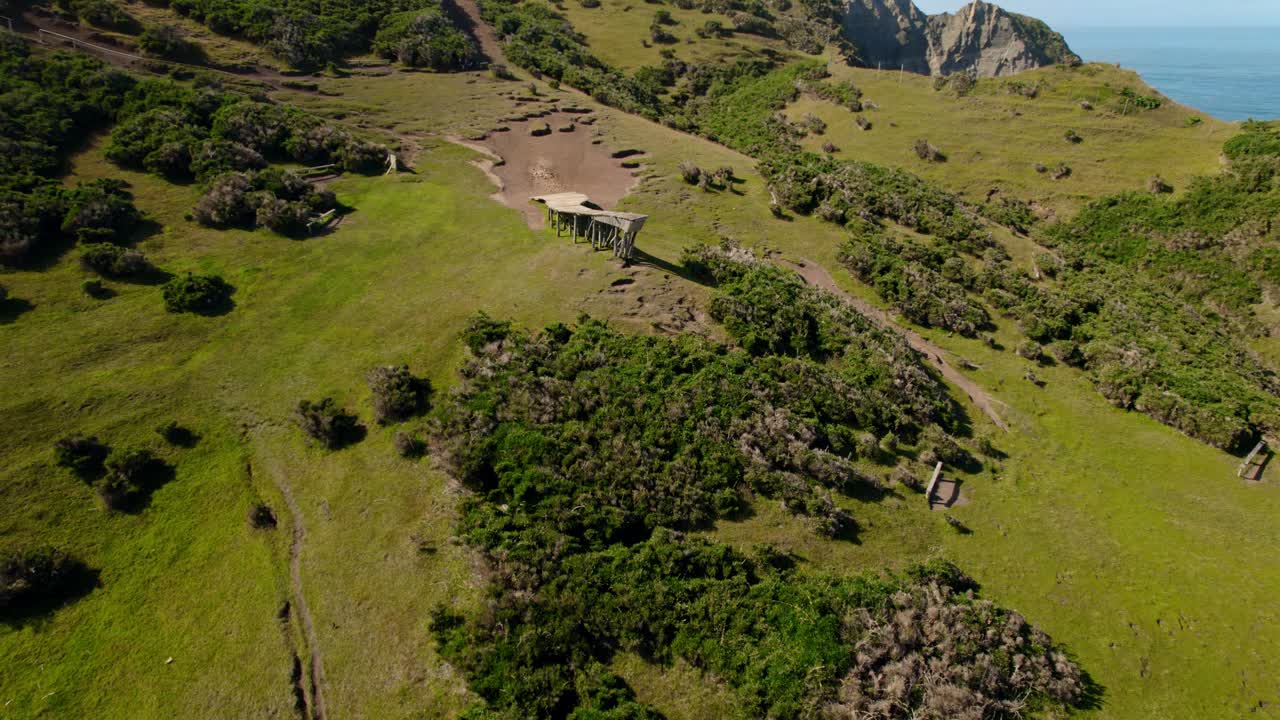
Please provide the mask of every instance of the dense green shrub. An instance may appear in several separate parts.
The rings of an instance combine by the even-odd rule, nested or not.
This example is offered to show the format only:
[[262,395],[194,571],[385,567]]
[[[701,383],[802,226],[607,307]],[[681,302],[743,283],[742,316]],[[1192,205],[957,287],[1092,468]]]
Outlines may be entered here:
[[953,195],[905,171],[861,162],[842,160],[813,153],[773,153],[761,163],[760,168],[779,204],[805,214],[824,206],[831,209],[829,218],[841,222],[856,220],[892,220],[923,233],[936,235],[959,248],[973,253],[995,244],[974,211]]
[[73,434],[58,440],[54,446],[57,463],[61,466],[71,470],[82,478],[93,478],[104,470],[103,464],[110,452],[109,448],[95,437]]
[[0,552],[0,616],[20,615],[55,603],[80,590],[89,572],[82,562],[58,548],[48,547],[17,549]]
[[311,210],[306,203],[295,201],[288,201],[275,197],[268,197],[263,199],[256,210],[255,217],[256,223],[282,235],[293,237],[299,237],[309,232],[309,223],[311,216]]
[[158,461],[149,450],[134,448],[117,448],[112,450],[104,462],[106,472],[93,481],[94,488],[108,508],[121,509],[127,506],[149,490],[149,485],[157,468]]
[[249,226],[256,218],[256,211],[260,198],[253,193],[251,176],[245,173],[227,173],[216,178],[211,182],[208,190],[197,203],[193,211],[194,218],[202,224],[217,227]]
[[66,235],[84,243],[101,242],[122,242],[143,218],[134,205],[132,194],[127,191],[124,181],[105,179],[99,179],[86,183],[82,183],[64,193],[63,200],[66,209],[61,225],[61,231]]
[[458,70],[471,68],[479,61],[480,52],[473,39],[451,22],[440,7],[423,7],[423,9],[389,15],[383,19],[373,43],[373,50],[382,56],[412,67],[425,67],[435,70]]
[[919,246],[896,240],[876,231],[867,231],[854,234],[841,250],[840,259],[859,279],[875,288],[881,296],[912,321],[925,326],[938,327],[972,337],[989,325],[990,319],[985,309],[969,298],[965,282],[972,282],[965,272],[963,260],[954,254],[946,259],[958,261],[960,270],[949,277],[942,272],[944,261],[941,253],[931,253]]
[[170,5],[177,11],[207,25],[216,32],[243,37],[265,45],[276,55],[298,69],[313,70],[348,54],[367,51],[383,18],[390,14],[422,7],[423,3],[400,0],[331,0],[321,4],[305,0],[173,0]]
[[166,283],[161,290],[167,311],[176,313],[187,312],[198,314],[215,314],[225,309],[229,305],[233,287],[220,277],[215,275],[195,275],[188,273],[184,276],[178,276]]
[[186,38],[183,32],[177,26],[166,24],[147,26],[138,37],[138,48],[147,54],[158,57],[192,63],[197,63],[203,60],[203,53],[200,47]]
[[606,64],[589,52],[584,40],[563,17],[545,5],[504,0],[482,0],[480,5],[483,18],[495,27],[504,43],[507,56],[515,65],[540,73],[592,95],[597,101],[654,119],[663,116],[664,105],[650,88]]
[[152,267],[141,252],[106,243],[95,243],[84,246],[80,259],[82,266],[91,271],[110,277],[136,277],[149,271]]
[[117,3],[110,0],[56,0],[57,6],[67,12],[94,26],[123,33],[132,34],[137,33],[141,28],[141,24]]
[[356,416],[339,407],[333,399],[327,397],[318,402],[303,400],[298,403],[293,413],[294,422],[309,436],[329,449],[338,449],[358,441],[363,436],[363,429]]
[[425,411],[431,390],[430,381],[413,376],[406,365],[397,366],[379,366],[370,371],[367,379],[372,397],[375,421],[382,424],[404,420]]

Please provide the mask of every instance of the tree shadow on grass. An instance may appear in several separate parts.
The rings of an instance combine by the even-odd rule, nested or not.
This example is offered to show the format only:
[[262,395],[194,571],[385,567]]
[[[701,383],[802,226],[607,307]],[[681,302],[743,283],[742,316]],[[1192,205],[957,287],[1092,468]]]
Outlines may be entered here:
[[154,457],[145,467],[138,479],[137,489],[114,502],[110,503],[112,509],[122,513],[135,515],[141,513],[150,506],[154,492],[175,479],[176,471],[172,465]]
[[13,323],[22,315],[34,309],[35,305],[28,300],[17,298],[6,298],[0,302],[0,325],[4,325]]
[[78,559],[69,559],[64,567],[56,590],[0,609],[0,625],[7,626],[13,629],[32,627],[37,629],[47,624],[51,619],[50,615],[55,611],[84,597],[100,586],[100,571],[90,567]]
[[679,265],[653,255],[638,247],[633,250],[632,258],[627,263],[631,265],[652,267],[679,277],[683,279],[700,285],[709,286],[708,279],[699,276],[683,265]]

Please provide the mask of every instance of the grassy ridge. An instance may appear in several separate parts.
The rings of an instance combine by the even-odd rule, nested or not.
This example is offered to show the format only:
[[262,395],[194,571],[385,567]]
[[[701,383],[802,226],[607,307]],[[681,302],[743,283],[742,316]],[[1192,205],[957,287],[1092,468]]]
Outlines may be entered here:
[[[833,80],[849,80],[880,108],[863,113],[874,125],[871,131],[861,131],[854,123],[854,113],[812,96],[801,97],[787,109],[791,119],[812,112],[827,123],[826,134],[805,139],[805,148],[815,150],[828,141],[840,148],[837,156],[906,168],[963,195],[971,202],[981,202],[992,188],[1022,199],[1035,201],[1064,216],[1079,208],[1086,198],[1144,187],[1148,179],[1159,174],[1181,192],[1194,176],[1216,172],[1222,144],[1235,132],[1231,125],[1167,101],[1155,111],[1129,112],[1118,92],[1127,86],[1148,92],[1138,75],[1101,64],[1073,69],[1048,68],[1021,73],[1015,81],[1041,88],[1035,99],[1011,91],[1008,80],[985,79],[965,98],[934,90],[930,79],[908,74],[831,66]],[[951,156],[945,164],[922,163],[911,150],[913,142],[925,137]],[[1037,163],[1053,168],[1063,162],[1073,169],[1070,177],[1057,181],[1035,170]],[[1063,138],[1073,128],[1085,139],[1074,145]],[[1081,100],[1091,103],[1093,111],[1080,107]]]

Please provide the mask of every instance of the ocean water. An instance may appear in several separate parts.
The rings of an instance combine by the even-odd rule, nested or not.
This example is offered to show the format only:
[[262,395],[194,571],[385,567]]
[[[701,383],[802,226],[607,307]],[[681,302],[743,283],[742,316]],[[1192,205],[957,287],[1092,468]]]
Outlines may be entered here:
[[1260,28],[1079,28],[1062,31],[1072,49],[1088,62],[1111,62],[1139,72],[1147,83],[1174,100],[1224,120],[1280,119],[1280,27]]

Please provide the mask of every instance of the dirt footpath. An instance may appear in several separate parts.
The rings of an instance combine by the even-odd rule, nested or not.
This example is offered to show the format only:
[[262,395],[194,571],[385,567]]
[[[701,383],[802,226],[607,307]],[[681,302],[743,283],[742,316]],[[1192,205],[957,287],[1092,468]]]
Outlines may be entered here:
[[798,273],[808,284],[823,288],[839,296],[861,313],[884,327],[901,334],[911,347],[924,355],[929,363],[939,371],[945,379],[966,393],[972,402],[984,412],[998,427],[1007,432],[1009,428],[997,412],[997,407],[1004,405],[975,382],[947,363],[943,358],[943,350],[915,332],[896,324],[885,311],[847,293],[838,286],[828,271],[818,263],[802,258],[800,263],[783,261]]

